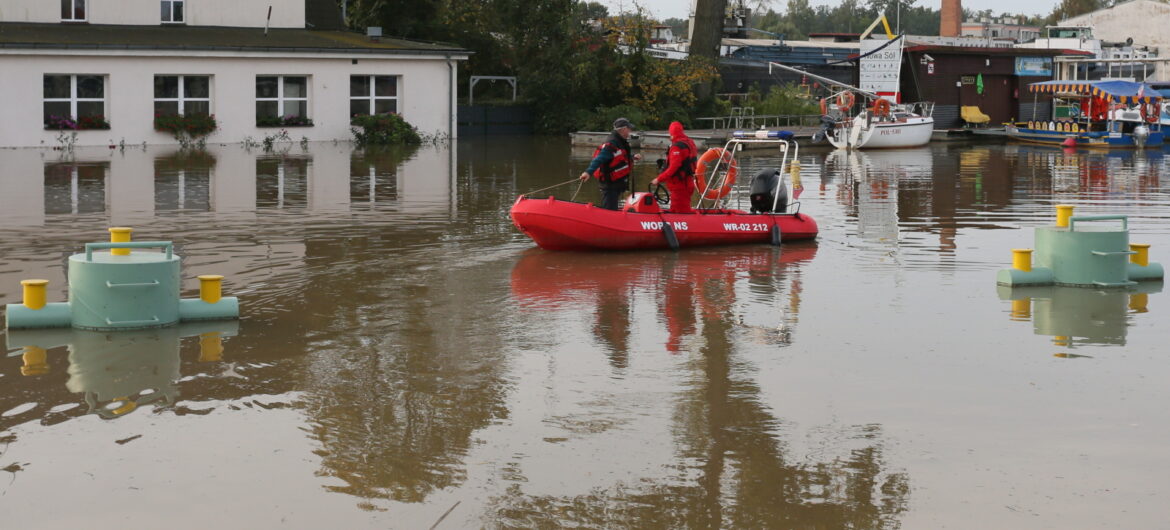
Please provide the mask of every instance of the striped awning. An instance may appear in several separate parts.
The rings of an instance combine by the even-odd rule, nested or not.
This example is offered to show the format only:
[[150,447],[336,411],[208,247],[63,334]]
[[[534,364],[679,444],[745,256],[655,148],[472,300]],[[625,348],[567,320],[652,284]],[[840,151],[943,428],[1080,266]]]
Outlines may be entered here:
[[1161,100],[1163,95],[1145,83],[1117,80],[1106,80],[1104,81],[1049,81],[1030,84],[1028,89],[1035,93],[1062,94],[1073,94],[1085,96],[1092,96],[1125,104],[1134,104],[1155,102]]

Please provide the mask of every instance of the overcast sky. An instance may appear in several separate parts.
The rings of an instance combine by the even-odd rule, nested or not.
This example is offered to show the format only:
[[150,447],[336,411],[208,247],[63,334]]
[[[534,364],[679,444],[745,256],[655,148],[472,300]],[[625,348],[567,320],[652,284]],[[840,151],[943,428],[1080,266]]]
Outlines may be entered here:
[[[967,10],[978,10],[991,9],[997,13],[1008,12],[1013,14],[1048,15],[1060,0],[1029,0],[1025,2],[1018,0],[968,0],[961,3]],[[692,0],[636,0],[639,5],[651,12],[652,15],[660,19],[671,18],[688,18]],[[608,6],[612,15],[623,10],[633,10],[635,0],[595,0]],[[917,0],[915,5],[938,9],[942,0]],[[787,0],[772,0],[770,5],[774,11],[783,12],[787,4]],[[836,5],[840,0],[810,0],[810,5]],[[886,15],[893,18],[893,12]],[[753,1],[749,0],[749,5],[754,5]]]

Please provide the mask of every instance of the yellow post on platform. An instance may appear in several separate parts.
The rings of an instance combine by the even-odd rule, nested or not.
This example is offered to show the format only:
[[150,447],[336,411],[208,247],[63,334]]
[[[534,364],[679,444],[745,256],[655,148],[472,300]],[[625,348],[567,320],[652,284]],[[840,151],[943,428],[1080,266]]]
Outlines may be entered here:
[[223,275],[201,275],[197,277],[200,281],[200,299],[206,303],[213,304],[217,302],[221,299],[222,283]]
[[1056,227],[1068,227],[1070,218],[1072,217],[1074,205],[1056,205],[1057,214]]
[[1130,255],[1130,262],[1140,266],[1145,267],[1149,265],[1148,255],[1150,244],[1146,244],[1130,243],[1129,246],[1131,251],[1136,253]]
[[20,281],[23,288],[23,305],[29,309],[38,310],[43,308],[46,304],[46,287],[50,280],[44,279],[31,279]]
[[47,362],[47,353],[45,349],[35,346],[26,346],[22,355],[23,365],[21,368],[21,374],[25,376],[37,376],[46,374],[50,371]]
[[1014,269],[1027,272],[1032,270],[1032,260],[1031,256],[1034,249],[1013,249],[1013,258],[1012,265]]
[[1068,336],[1063,336],[1057,335],[1059,336],[1054,336],[1053,341],[1054,345],[1062,346],[1066,347],[1071,345],[1071,338]]
[[[110,242],[114,243],[131,242],[131,234],[133,229],[128,227],[112,227],[108,229],[111,235]],[[111,248],[111,255],[125,256],[130,255],[131,252],[129,248]]]

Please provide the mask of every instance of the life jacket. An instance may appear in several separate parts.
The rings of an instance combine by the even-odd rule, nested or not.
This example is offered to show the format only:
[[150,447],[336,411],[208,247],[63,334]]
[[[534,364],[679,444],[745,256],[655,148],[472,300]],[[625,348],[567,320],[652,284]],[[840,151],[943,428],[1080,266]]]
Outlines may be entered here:
[[666,152],[666,156],[669,160],[670,153],[670,149],[677,147],[685,150],[689,154],[683,161],[681,166],[673,175],[669,175],[668,178],[685,180],[693,178],[695,174],[695,168],[698,159],[697,155],[688,142],[682,141],[678,141],[673,143],[671,147],[667,148]]
[[593,156],[595,159],[601,151],[609,146],[614,152],[614,156],[608,165],[604,165],[595,170],[593,176],[603,181],[615,181],[628,176],[631,170],[630,158],[627,151],[609,142],[605,142],[594,151]]

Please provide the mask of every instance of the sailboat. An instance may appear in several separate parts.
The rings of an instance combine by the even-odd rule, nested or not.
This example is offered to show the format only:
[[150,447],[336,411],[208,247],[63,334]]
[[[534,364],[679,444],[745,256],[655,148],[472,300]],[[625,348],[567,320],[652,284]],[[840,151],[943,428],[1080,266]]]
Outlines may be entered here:
[[[812,75],[794,68],[776,63],[769,65],[799,72],[839,90],[828,97],[820,100],[822,130],[812,136],[814,143],[826,140],[839,149],[900,148],[922,146],[930,141],[934,127],[933,104],[928,102],[905,104],[900,103],[899,85],[904,38],[893,34],[884,16],[880,16],[861,34],[859,62],[861,87],[852,87],[836,81]],[[879,23],[884,24],[887,40],[867,38]]]

